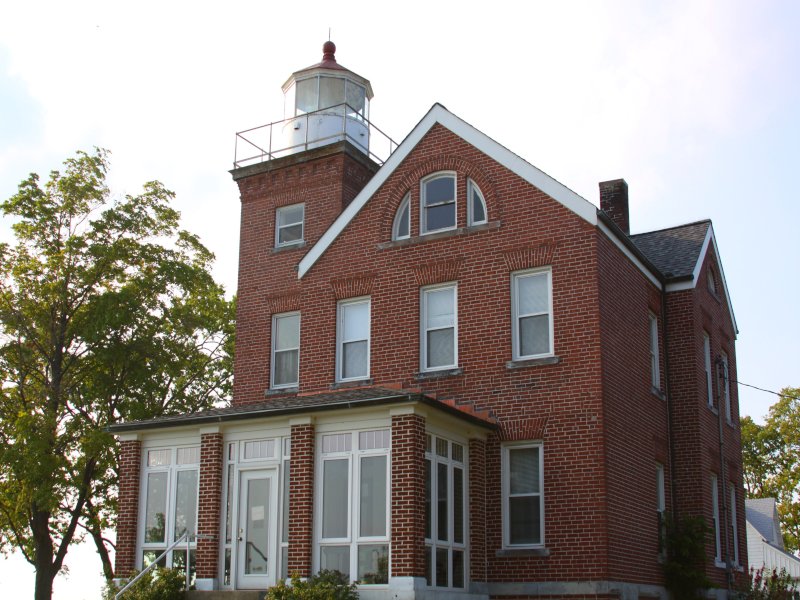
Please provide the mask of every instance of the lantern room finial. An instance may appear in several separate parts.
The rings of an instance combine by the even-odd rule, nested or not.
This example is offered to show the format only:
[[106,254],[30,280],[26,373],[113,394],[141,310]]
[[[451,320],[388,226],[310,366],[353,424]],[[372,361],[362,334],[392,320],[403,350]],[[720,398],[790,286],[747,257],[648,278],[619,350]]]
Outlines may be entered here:
[[328,40],[323,45],[323,57],[322,62],[324,63],[330,61],[336,64],[335,54],[336,50],[336,46],[332,41]]

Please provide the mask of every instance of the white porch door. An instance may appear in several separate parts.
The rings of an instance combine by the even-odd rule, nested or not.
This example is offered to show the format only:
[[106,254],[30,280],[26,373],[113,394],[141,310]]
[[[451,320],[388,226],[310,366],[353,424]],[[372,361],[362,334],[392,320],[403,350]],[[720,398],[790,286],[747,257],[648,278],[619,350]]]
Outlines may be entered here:
[[241,471],[239,491],[240,491],[237,545],[237,578],[236,587],[240,589],[265,589],[275,583],[276,567],[275,540],[276,536],[275,524],[276,520],[276,498],[277,490],[275,470],[259,470],[255,471]]

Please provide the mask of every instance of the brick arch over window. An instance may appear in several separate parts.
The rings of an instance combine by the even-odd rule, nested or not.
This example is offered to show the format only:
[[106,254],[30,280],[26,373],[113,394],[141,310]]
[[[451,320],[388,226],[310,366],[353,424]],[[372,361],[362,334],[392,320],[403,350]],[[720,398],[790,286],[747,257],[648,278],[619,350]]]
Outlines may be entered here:
[[468,178],[473,180],[480,190],[486,204],[488,221],[501,219],[502,213],[502,206],[491,180],[481,168],[475,163],[456,156],[440,155],[410,164],[411,169],[403,176],[396,179],[392,178],[388,184],[388,199],[384,208],[381,220],[381,239],[391,240],[394,220],[397,211],[406,195],[410,193],[411,211],[410,227],[411,237],[419,236],[419,217],[420,181],[429,175],[443,171],[455,172],[457,176],[458,218],[458,227],[466,227],[466,187]]

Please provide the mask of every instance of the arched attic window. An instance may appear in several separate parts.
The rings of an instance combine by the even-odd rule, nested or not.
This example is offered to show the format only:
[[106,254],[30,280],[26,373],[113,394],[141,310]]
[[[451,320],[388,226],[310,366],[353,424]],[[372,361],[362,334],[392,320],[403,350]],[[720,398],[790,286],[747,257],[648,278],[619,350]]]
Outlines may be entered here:
[[482,194],[476,183],[471,179],[469,179],[467,192],[468,198],[468,225],[475,225],[487,222],[487,215],[486,204]]
[[717,288],[716,277],[713,268],[709,267],[707,271],[707,285],[708,289],[713,295],[717,295]]
[[410,238],[410,193],[405,196],[398,209],[394,219],[392,234],[392,240],[398,240]]

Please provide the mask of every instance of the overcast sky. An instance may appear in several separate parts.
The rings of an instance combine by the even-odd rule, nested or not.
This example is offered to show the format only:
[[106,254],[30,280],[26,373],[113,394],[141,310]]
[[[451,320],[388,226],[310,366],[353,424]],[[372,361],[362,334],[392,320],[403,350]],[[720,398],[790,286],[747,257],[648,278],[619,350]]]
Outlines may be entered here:
[[[632,234],[711,217],[740,332],[737,351],[739,381],[772,390],[800,385],[798,366],[800,265],[798,176],[800,167],[800,3],[795,1],[551,2],[404,2],[359,4],[309,1],[284,6],[273,2],[78,2],[7,2],[0,20],[0,198],[8,198],[31,170],[45,175],[77,150],[99,146],[112,150],[111,187],[116,194],[139,193],[143,182],[158,179],[175,192],[185,227],[197,234],[217,256],[215,275],[232,294],[236,286],[239,204],[237,188],[231,178],[235,132],[283,118],[282,84],[293,71],[318,62],[330,27],[339,63],[369,79],[374,87],[371,120],[399,143],[435,101],[597,205],[599,181],[623,177],[629,184]],[[73,574],[56,582],[56,599],[99,598],[99,565],[90,552],[67,558]],[[20,596],[32,595],[32,571],[14,559],[0,562],[0,587],[18,586]],[[741,412],[760,419],[778,397],[740,386]],[[1,223],[0,240],[11,240],[7,223]]]

